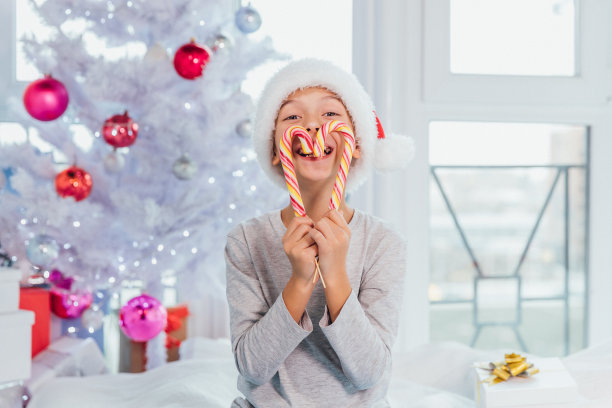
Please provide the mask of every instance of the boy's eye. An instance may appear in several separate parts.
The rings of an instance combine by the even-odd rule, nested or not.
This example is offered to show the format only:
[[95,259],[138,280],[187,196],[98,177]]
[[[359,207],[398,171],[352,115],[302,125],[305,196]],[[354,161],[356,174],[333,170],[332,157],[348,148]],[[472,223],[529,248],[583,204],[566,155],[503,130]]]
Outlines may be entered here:
[[338,114],[334,112],[327,112],[323,115],[326,116],[338,116]]
[[298,116],[294,114],[295,115],[290,115],[285,118],[284,120],[294,120],[298,119]]

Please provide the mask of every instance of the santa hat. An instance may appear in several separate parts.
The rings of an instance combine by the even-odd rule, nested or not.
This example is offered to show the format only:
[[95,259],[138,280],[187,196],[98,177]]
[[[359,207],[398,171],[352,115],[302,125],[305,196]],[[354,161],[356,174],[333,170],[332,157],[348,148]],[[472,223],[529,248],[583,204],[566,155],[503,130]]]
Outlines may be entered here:
[[357,143],[360,149],[361,156],[352,160],[347,179],[346,192],[354,190],[366,180],[373,168],[380,170],[394,170],[405,166],[414,156],[414,144],[412,138],[396,135],[386,136],[376,113],[371,99],[355,76],[326,61],[314,59],[302,59],[288,64],[274,75],[267,83],[259,99],[255,116],[253,134],[253,143],[260,165],[269,177],[279,186],[286,189],[286,184],[281,166],[272,166],[273,143],[275,124],[280,106],[290,94],[299,89],[314,87],[323,87],[336,94],[343,102],[352,119]]

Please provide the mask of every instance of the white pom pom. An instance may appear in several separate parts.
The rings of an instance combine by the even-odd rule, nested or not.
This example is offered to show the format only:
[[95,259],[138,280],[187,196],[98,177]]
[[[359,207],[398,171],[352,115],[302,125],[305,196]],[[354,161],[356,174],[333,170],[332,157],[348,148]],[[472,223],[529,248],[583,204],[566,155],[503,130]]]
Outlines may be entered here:
[[388,171],[400,169],[406,167],[409,162],[414,158],[415,152],[415,143],[413,138],[408,136],[403,135],[391,134],[382,139],[378,139],[376,142],[376,149],[375,166],[378,171]]

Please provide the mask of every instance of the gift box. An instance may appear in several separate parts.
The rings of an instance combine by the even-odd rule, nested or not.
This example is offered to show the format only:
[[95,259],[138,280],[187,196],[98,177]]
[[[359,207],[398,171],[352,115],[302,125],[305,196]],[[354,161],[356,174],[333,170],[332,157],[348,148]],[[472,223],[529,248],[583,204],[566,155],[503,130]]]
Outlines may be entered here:
[[50,296],[48,290],[40,288],[20,288],[19,309],[34,311],[35,320],[31,330],[31,356],[33,357],[47,347],[50,341],[50,322],[51,318],[50,303]]
[[[187,318],[189,314],[188,308],[185,304],[167,308],[168,315],[167,319],[166,332],[167,334],[166,339],[167,361],[169,362],[179,360],[179,349],[182,341],[187,338]],[[121,336],[121,347],[128,350],[129,355],[120,366],[120,371],[125,372],[138,373],[146,371],[146,355],[147,343],[130,340],[122,331]]]
[[51,379],[56,377],[79,376],[85,376],[103,374],[108,372],[104,357],[101,351],[94,340],[90,338],[84,339],[73,338],[64,336],[51,343],[47,349],[37,355],[32,361],[32,376],[24,383],[32,394],[35,394],[37,389]]
[[8,313],[17,311],[19,307],[19,283],[21,276],[21,272],[17,269],[4,267],[0,267],[0,313]]
[[480,408],[514,407],[543,408],[558,408],[575,406],[576,402],[580,400],[577,385],[559,358],[529,359],[540,372],[527,378],[511,377],[504,381],[493,385],[485,381],[491,374],[486,370],[475,368],[476,372],[476,400]]
[[34,321],[34,313],[22,310],[18,310],[11,313],[0,313],[0,383],[24,379],[29,377],[31,373],[31,328]]

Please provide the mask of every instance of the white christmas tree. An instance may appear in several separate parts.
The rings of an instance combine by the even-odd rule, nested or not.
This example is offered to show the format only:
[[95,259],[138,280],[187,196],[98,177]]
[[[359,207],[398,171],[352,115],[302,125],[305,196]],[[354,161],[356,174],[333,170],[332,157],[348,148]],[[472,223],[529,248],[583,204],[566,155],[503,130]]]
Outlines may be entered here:
[[[57,269],[100,296],[111,296],[125,281],[142,280],[148,293],[159,295],[163,276],[177,274],[177,289],[181,300],[207,296],[225,298],[223,249],[227,232],[236,222],[281,205],[285,195],[273,187],[258,169],[248,135],[252,100],[239,89],[248,71],[270,58],[277,58],[268,40],[256,42],[247,34],[259,24],[251,14],[235,16],[232,2],[225,0],[48,0],[31,2],[54,34],[46,38],[22,38],[25,55],[39,70],[64,84],[70,99],[68,109],[56,120],[40,121],[27,114],[20,95],[15,95],[12,102],[16,120],[52,147],[53,152],[41,153],[31,142],[0,147],[0,167],[11,169],[11,174],[0,193],[0,241],[4,250],[23,268]],[[173,65],[173,54],[192,39],[209,47],[211,56],[200,77],[190,80],[179,76]],[[74,164],[90,174],[93,184],[90,196],[81,200],[59,196],[54,183],[57,173]],[[116,150],[101,137],[105,119],[126,112],[139,127],[134,144]],[[104,42],[108,48],[129,46],[141,51],[111,57],[91,49],[91,38]]]

